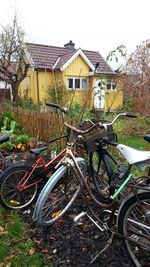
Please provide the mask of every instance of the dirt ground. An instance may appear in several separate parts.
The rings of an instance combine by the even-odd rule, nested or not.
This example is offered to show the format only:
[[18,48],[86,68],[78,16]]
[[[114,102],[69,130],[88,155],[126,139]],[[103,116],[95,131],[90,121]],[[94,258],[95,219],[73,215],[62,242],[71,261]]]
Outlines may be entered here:
[[113,242],[111,246],[100,256],[95,260],[92,264],[90,263],[98,252],[104,247],[105,247],[106,243],[109,238],[109,234],[106,232],[101,232],[86,216],[80,221],[76,225],[72,219],[83,210],[86,210],[81,199],[75,203],[70,212],[57,222],[47,229],[43,229],[36,225],[31,219],[33,210],[32,208],[25,212],[20,214],[22,218],[25,223],[27,230],[27,232],[34,242],[37,249],[48,262],[52,262],[54,267],[91,267],[121,267],[133,267],[131,260],[122,241],[115,237]]

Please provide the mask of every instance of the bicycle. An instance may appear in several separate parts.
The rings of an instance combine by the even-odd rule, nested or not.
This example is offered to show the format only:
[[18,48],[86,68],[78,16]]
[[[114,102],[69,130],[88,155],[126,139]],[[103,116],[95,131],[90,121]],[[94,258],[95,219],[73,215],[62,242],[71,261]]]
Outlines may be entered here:
[[[38,192],[38,187],[43,183],[47,182],[48,173],[49,177],[57,168],[59,160],[61,164],[61,159],[66,152],[66,148],[65,148],[53,158],[46,162],[43,157],[41,153],[49,147],[45,146],[40,148],[30,149],[30,153],[34,154],[37,158],[31,167],[30,165],[25,163],[17,163],[11,166],[4,171],[0,179],[0,200],[2,205],[6,208],[18,210],[24,209],[28,207],[32,203],[36,197]],[[47,104],[47,106],[61,110],[62,118],[64,122],[64,113],[66,112],[66,108],[63,108],[58,105],[51,103]],[[50,141],[49,143],[52,143],[63,138],[67,138],[67,134],[61,136]],[[77,155],[76,151],[72,152]]]
[[[90,176],[92,179],[94,183],[96,189],[99,195],[99,198],[104,202],[110,201],[109,197],[111,195],[130,172],[131,170],[131,166],[126,160],[126,163],[121,163],[118,160],[108,149],[109,146],[115,147],[115,149],[121,152],[122,148],[123,149],[122,145],[118,145],[117,140],[117,136],[111,129],[111,131],[107,136],[95,141],[91,146],[91,143],[87,143],[85,144],[85,148],[89,155],[89,162]],[[136,117],[135,115],[120,113],[116,118],[121,116],[125,116],[133,118],[137,118]],[[147,142],[150,142],[149,139],[149,135],[145,135],[144,138]],[[106,128],[110,127],[113,123],[106,123]],[[83,123],[94,123],[89,120],[88,120]],[[125,155],[123,155],[124,160],[125,159]],[[105,128],[105,123],[103,123],[103,124]],[[143,180],[144,182],[144,178],[143,176]]]
[[[125,157],[129,164],[128,169],[124,171],[124,177],[119,186],[107,199],[107,203],[101,200],[97,199],[97,196],[93,195],[86,179],[86,164],[84,158],[76,159],[72,153],[71,148],[76,139],[82,139],[79,134],[83,136],[95,129],[103,129],[103,134],[107,135],[106,130],[106,124],[98,123],[94,124],[88,129],[84,131],[65,123],[71,130],[69,141],[67,144],[67,152],[62,163],[64,164],[51,176],[51,178],[44,187],[41,192],[36,203],[32,219],[38,222],[39,225],[44,226],[50,226],[67,212],[79,194],[82,189],[85,198],[86,200],[88,195],[102,209],[103,209],[110,214],[108,222],[99,219],[90,207],[93,217],[98,221],[100,225],[86,213],[86,214],[96,225],[102,231],[109,230],[113,235],[115,234],[122,238],[124,238],[127,246],[127,248],[134,263],[137,264],[137,260],[130,243],[132,243],[136,246],[141,246],[142,239],[139,243],[132,238],[132,235],[128,236],[128,222],[130,222],[129,229],[132,232],[131,222],[134,226],[134,236],[136,232],[136,239],[138,239],[142,230],[150,231],[149,220],[146,226],[143,224],[145,219],[145,224],[149,215],[149,203],[145,202],[150,200],[150,188],[145,186],[145,184],[141,184],[133,183],[133,176],[130,172],[133,164],[149,166],[150,162],[150,152],[146,151],[138,151],[138,159],[135,159],[135,152],[137,158],[137,150],[124,145],[118,145],[119,150]],[[60,191],[58,196],[56,193],[58,186],[64,178],[65,174],[71,171],[74,175],[74,179],[79,180],[79,184],[72,196],[70,196],[69,201],[63,199],[68,196],[64,190]],[[141,218],[142,222],[138,222],[138,218],[134,217],[132,219],[132,213],[130,212],[133,207],[139,210],[139,206],[143,212]],[[127,197],[123,191],[126,185],[130,189],[130,193]],[[114,229],[115,224],[112,218],[117,216],[118,227],[115,231]],[[115,118],[111,124],[113,124],[118,117],[122,115],[127,116],[128,114],[123,113]],[[119,201],[119,197],[123,201],[118,212]],[[150,234],[148,237],[148,247],[150,244]],[[109,242],[111,245],[112,239],[112,235]],[[146,237],[144,233],[140,235]],[[135,230],[136,225],[139,229]],[[73,185],[69,184],[70,188]],[[146,245],[144,246],[149,250]],[[66,182],[67,184],[67,177]]]

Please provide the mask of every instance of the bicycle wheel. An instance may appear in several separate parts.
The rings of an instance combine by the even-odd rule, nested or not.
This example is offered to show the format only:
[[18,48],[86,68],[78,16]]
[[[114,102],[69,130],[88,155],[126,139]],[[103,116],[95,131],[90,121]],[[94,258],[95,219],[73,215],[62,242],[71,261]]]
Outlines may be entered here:
[[104,202],[108,200],[110,196],[110,192],[109,181],[112,174],[112,170],[110,166],[109,160],[107,155],[104,156],[106,157],[102,157],[101,153],[98,152],[100,151],[95,151],[89,154],[89,161],[90,175],[94,183],[96,190],[97,190],[99,199]]
[[[37,184],[32,185],[32,186],[27,188],[24,190],[19,190],[19,186],[18,185],[20,181],[21,181],[23,177],[27,177],[30,173],[32,169],[30,166],[21,164],[19,166],[18,164],[12,166],[5,170],[3,174],[0,178],[0,200],[2,204],[5,208],[15,209],[17,210],[25,208],[30,205],[35,198],[37,194]],[[27,186],[29,185],[31,180],[34,177],[33,174],[26,185]]]
[[129,196],[122,206],[120,212],[119,210],[118,223],[118,229],[119,233],[130,239],[130,240],[125,239],[125,244],[134,264],[139,267],[141,266],[144,267],[149,266],[150,262],[150,193],[145,191],[146,192],[139,193],[137,197],[136,196],[132,194],[130,198]]
[[[40,194],[36,203],[36,204],[33,216],[33,220],[37,220],[38,224],[42,226],[48,226],[52,224],[66,213],[73,203],[79,194],[80,190],[80,183],[78,178],[72,167],[61,166],[51,177],[51,178],[44,187]],[[77,161],[84,176],[85,174],[86,176],[86,165],[84,160],[80,158],[76,158]]]

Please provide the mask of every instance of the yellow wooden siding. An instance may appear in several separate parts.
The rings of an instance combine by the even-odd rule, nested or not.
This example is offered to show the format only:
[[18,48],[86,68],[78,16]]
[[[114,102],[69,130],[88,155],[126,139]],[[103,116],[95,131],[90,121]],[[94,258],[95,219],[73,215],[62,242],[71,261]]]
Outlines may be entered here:
[[[67,88],[67,78],[71,77],[72,78],[89,78],[89,66],[87,64],[80,55],[63,71],[63,79],[66,86]],[[77,103],[81,105],[83,105],[83,103],[85,100],[87,94],[88,88],[86,89],[76,89],[76,91],[72,94],[74,94],[73,99],[73,103]],[[89,85],[89,79],[88,81],[88,87]]]
[[52,83],[53,85],[54,79],[54,77],[52,72],[48,71],[44,70],[46,71],[40,71],[38,72],[38,76],[39,92],[39,101],[42,102],[47,98],[47,92],[48,88]]
[[49,71],[34,71],[31,69],[29,69],[27,76],[21,83],[19,87],[19,92],[22,97],[24,95],[27,88],[29,89],[28,94],[28,98],[32,98],[35,103],[38,103],[38,99],[41,102],[46,99],[48,87],[52,84],[54,80],[53,73]]
[[[122,107],[123,103],[123,93],[121,84],[119,80],[119,79],[114,77],[114,78],[117,82],[117,90],[107,90],[106,88],[105,95],[105,108],[104,106],[105,111],[118,109],[118,108]],[[107,79],[112,79],[112,77],[108,77]]]
[[35,72],[30,68],[27,74],[27,76],[21,83],[19,87],[19,93],[22,98],[27,93],[28,98],[30,98],[35,102],[37,102],[37,97],[36,80],[36,72]]
[[105,93],[105,111],[118,109],[119,108],[122,106],[123,100],[123,92],[122,90],[118,90],[114,92],[112,91],[108,92],[107,90]]
[[89,66],[87,64],[80,55],[64,70],[64,76],[70,76],[83,77],[81,76],[88,77],[89,75]]

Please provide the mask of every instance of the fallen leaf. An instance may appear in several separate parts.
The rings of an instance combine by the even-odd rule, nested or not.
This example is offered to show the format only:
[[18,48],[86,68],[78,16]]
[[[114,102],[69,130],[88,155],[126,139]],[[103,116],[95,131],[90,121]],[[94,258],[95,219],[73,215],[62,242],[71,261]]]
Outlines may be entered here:
[[29,255],[32,256],[35,252],[35,248],[31,248],[29,251]]
[[53,255],[46,255],[46,259],[48,260],[52,260],[53,259]]
[[13,255],[9,255],[4,259],[7,260],[11,259],[15,257],[15,255],[11,254]]
[[6,267],[10,267],[11,266],[11,262],[7,263]]
[[48,253],[48,249],[46,248],[44,249],[42,249],[43,254],[44,253]]
[[0,231],[0,236],[3,235],[9,234],[8,233],[8,231],[4,230],[2,231]]
[[57,249],[55,249],[52,251],[55,255],[57,253]]

